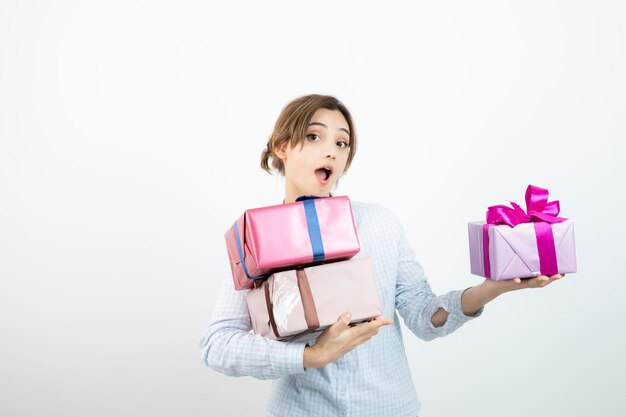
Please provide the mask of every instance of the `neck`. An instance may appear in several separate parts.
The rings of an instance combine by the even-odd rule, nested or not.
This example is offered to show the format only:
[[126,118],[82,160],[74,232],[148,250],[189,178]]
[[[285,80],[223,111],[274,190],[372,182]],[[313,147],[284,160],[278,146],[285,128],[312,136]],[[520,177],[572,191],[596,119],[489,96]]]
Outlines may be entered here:
[[327,193],[323,195],[314,194],[298,193],[292,194],[286,193],[286,195],[282,203],[284,204],[291,203],[295,202],[298,197],[306,195],[315,195],[321,197],[332,197],[332,193]]

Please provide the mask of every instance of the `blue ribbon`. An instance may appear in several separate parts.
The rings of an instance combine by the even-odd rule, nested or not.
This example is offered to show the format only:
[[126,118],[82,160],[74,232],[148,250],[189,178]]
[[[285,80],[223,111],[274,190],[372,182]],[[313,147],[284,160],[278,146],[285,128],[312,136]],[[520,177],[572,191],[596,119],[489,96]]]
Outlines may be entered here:
[[243,268],[245,274],[247,278],[252,280],[257,279],[263,279],[269,276],[270,274],[263,275],[255,277],[251,276],[248,271],[246,265],[244,261],[243,251],[241,245],[239,232],[238,231],[237,222],[235,222],[234,225],[235,234],[237,246],[238,251],[240,259],[240,262]]
[[308,228],[309,236],[313,252],[313,262],[315,263],[323,261],[324,257],[324,251],[320,228],[315,205],[314,199],[303,200]]

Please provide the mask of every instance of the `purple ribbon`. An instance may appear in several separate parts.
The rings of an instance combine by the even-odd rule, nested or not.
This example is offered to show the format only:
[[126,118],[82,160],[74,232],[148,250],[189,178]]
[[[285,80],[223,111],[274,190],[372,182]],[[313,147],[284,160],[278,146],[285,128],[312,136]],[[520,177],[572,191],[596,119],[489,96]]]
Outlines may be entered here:
[[488,230],[490,225],[505,224],[514,227],[519,224],[533,222],[534,226],[540,263],[540,271],[542,275],[553,275],[558,274],[558,266],[554,241],[551,224],[568,220],[557,216],[560,210],[559,200],[548,202],[548,190],[537,186],[529,185],[526,191],[525,199],[527,208],[526,212],[515,202],[509,201],[513,208],[502,205],[489,206],[486,215],[486,223],[483,227],[483,254],[485,277],[491,278],[489,251],[489,241]]

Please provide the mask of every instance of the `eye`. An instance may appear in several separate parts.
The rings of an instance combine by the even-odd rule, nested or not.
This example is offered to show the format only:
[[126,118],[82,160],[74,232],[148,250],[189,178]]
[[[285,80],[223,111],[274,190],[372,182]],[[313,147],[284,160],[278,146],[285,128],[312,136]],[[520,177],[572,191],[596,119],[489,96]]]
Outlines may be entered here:
[[337,144],[340,148],[348,148],[349,146],[349,144],[345,141],[338,141]]
[[314,133],[310,134],[308,134],[307,133],[306,138],[313,140],[311,141],[316,141],[316,138],[320,138],[319,135],[318,135]]

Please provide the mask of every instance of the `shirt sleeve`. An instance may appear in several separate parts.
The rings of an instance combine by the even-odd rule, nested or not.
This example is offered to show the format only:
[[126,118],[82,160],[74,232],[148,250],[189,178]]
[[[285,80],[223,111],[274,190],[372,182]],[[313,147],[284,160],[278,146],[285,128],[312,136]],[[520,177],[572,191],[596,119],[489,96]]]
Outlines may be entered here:
[[208,367],[230,376],[251,376],[258,379],[274,379],[287,375],[305,372],[303,361],[305,343],[276,341],[253,333],[246,301],[246,291],[235,291],[229,270],[224,276],[221,286],[221,290],[214,308],[211,321],[204,331],[199,343],[202,360]]
[[[484,305],[472,316],[465,315],[462,309],[461,300],[462,295],[465,290],[455,290],[439,296],[433,293],[425,275],[423,267],[415,258],[414,252],[407,241],[403,228],[395,216],[397,231],[398,265],[396,283],[396,299],[395,306],[404,321],[405,325],[420,339],[428,341],[438,337],[443,337],[455,331],[468,321],[480,316],[484,309]],[[449,313],[444,325],[436,328],[431,321],[432,316],[440,307]]]

